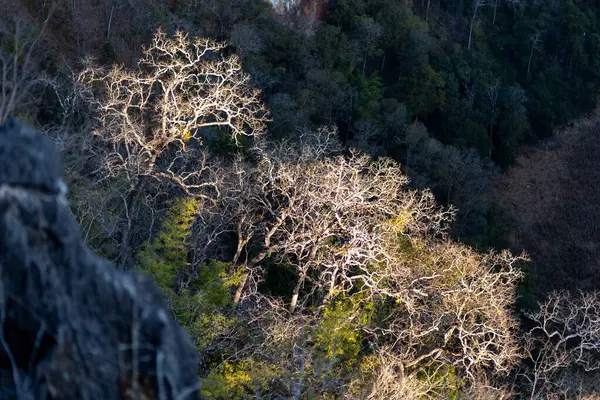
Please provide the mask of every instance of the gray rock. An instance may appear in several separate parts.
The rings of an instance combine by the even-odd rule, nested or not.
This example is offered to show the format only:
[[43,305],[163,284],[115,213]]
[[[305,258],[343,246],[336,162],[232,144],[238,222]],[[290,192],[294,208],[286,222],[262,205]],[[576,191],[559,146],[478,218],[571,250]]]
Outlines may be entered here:
[[71,216],[65,197],[61,158],[50,140],[13,121],[0,128],[0,328],[0,399],[192,399],[198,396],[196,372],[197,356],[189,338],[178,324],[172,321],[157,289],[148,278],[136,274],[117,271],[112,264],[92,253],[82,242],[78,226]]
[[14,186],[27,186],[31,188],[58,194],[65,189],[62,180],[62,158],[50,139],[39,134],[30,128],[13,119],[9,121],[0,128],[0,182]]

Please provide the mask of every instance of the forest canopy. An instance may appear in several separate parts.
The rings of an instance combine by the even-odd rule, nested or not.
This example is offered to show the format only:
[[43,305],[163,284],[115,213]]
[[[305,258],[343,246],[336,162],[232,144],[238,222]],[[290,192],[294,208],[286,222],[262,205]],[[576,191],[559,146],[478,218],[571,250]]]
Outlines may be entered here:
[[[17,115],[53,138],[65,155],[70,205],[89,247],[127,269],[150,275],[161,290],[174,318],[188,331],[201,361],[196,369],[206,399],[513,399],[593,398],[597,395],[600,298],[589,276],[578,281],[578,273],[561,274],[553,261],[572,253],[552,244],[552,231],[535,237],[535,201],[516,182],[505,184],[505,197],[491,191],[494,182],[514,176],[524,147],[548,142],[556,128],[596,107],[600,65],[600,10],[594,2],[491,0],[362,0],[306,1],[282,10],[262,0],[69,2],[58,0],[35,4],[4,1],[0,35],[2,76],[0,122]],[[559,213],[585,219],[579,201],[552,203]],[[543,158],[527,172],[551,188]],[[593,162],[573,152],[558,159],[588,168]],[[594,148],[595,124],[583,132],[588,139],[568,148]],[[556,229],[568,230],[568,223],[555,223]],[[555,282],[555,276],[568,276],[568,281]]]

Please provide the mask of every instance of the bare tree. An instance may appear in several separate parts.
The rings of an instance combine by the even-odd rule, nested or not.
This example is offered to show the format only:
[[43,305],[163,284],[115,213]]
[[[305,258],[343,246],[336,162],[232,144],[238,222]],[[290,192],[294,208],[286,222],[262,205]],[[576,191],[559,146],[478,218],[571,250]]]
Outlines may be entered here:
[[[370,379],[366,382],[361,382],[363,386],[367,383],[360,397],[369,400],[399,400],[438,399],[445,388],[445,381],[433,378],[444,367],[440,365],[428,372],[424,373],[418,378],[413,375],[409,375],[404,368],[404,360],[394,352],[391,348],[387,346],[377,350],[371,371],[367,372]],[[362,381],[365,376],[361,376]]]
[[[232,236],[236,245],[230,248],[230,258],[237,267],[245,269],[246,277],[237,288],[234,300],[238,306],[238,315],[253,326],[259,325],[270,347],[265,354],[273,354],[278,364],[289,363],[289,371],[295,371],[290,391],[297,397],[319,382],[323,391],[344,387],[344,383],[331,378],[309,378],[305,375],[319,364],[326,374],[335,366],[335,355],[320,361],[313,339],[323,310],[335,304],[336,299],[353,297],[366,304],[389,304],[385,323],[359,327],[373,344],[388,349],[382,357],[398,367],[383,369],[373,376],[375,386],[386,387],[401,371],[406,381],[418,386],[401,389],[401,380],[381,393],[395,392],[435,398],[440,394],[426,385],[419,386],[415,376],[429,373],[436,368],[454,367],[474,385],[487,370],[508,374],[520,357],[516,335],[517,323],[511,312],[517,284],[522,275],[515,265],[525,257],[514,257],[507,252],[480,254],[464,246],[451,243],[446,237],[446,226],[454,211],[441,209],[430,192],[410,190],[398,164],[386,158],[376,160],[352,150],[341,153],[333,130],[323,129],[317,132],[305,134],[297,142],[263,143],[256,150],[257,163],[251,164],[238,159],[223,171],[232,171],[231,177],[222,179],[221,195],[213,210],[206,209],[197,236],[204,255],[216,254],[205,247],[226,248]],[[283,301],[257,292],[255,283],[262,278],[261,266],[268,259],[273,263],[294,267],[297,279],[289,294],[289,305],[284,308]],[[262,299],[261,308],[255,308],[256,299]],[[282,362],[280,354],[293,352]],[[371,398],[382,398],[376,389]],[[345,322],[360,315],[354,312]]]
[[513,18],[515,18],[516,20],[517,14],[517,13],[521,8],[522,7],[521,0],[505,0],[510,9],[511,8],[513,12]]
[[[352,151],[346,156],[336,155],[324,157],[340,148],[334,143],[335,131],[321,130],[315,134],[303,135],[300,151],[287,143],[269,145],[260,150],[261,159],[257,167],[235,168],[242,174],[249,170],[250,177],[235,181],[252,187],[233,187],[220,192],[232,194],[222,196],[227,208],[233,211],[237,222],[231,224],[238,243],[233,260],[238,263],[243,248],[262,249],[243,261],[251,271],[267,256],[275,257],[278,261],[297,268],[298,279],[291,295],[290,309],[294,310],[300,301],[300,292],[311,271],[315,271],[308,294],[316,290],[325,301],[335,293],[352,289],[357,280],[372,279],[368,266],[372,263],[391,263],[392,257],[387,246],[391,237],[396,234],[386,221],[398,215],[406,215],[406,226],[413,230],[428,229],[439,229],[450,214],[438,211],[431,193],[411,191],[405,188],[407,181],[397,164],[388,159],[372,162],[369,157]],[[234,301],[239,302],[245,282],[241,283]],[[360,270],[365,270],[360,276],[350,276]]]
[[265,46],[261,37],[252,26],[246,23],[236,23],[232,29],[230,42],[236,48],[236,52],[243,60],[250,55],[259,53]]
[[427,3],[425,17],[425,22],[428,22],[428,18],[430,9],[430,6],[431,0],[427,0]]
[[529,37],[529,41],[531,44],[530,54],[528,59],[527,72],[527,78],[529,79],[530,76],[531,64],[533,57],[534,51],[540,51],[541,39],[541,32],[537,31]]
[[383,32],[383,28],[371,17],[361,16],[355,21],[355,28],[358,44],[359,42],[360,50],[363,54],[362,61],[362,72],[364,75],[368,58],[380,52],[379,47],[379,41],[381,38]]
[[483,7],[485,7],[489,5],[489,0],[473,0],[473,14],[470,21],[469,36],[467,49],[469,50],[471,48],[472,38],[473,29],[476,19],[478,10]]
[[[402,306],[397,308],[388,326],[374,327],[376,331],[380,328],[380,334],[390,336],[392,342],[397,344],[396,351],[403,356],[405,371],[415,374],[425,366],[438,362],[450,364],[462,370],[467,378],[472,381],[476,380],[478,373],[488,367],[497,372],[508,372],[519,359],[518,346],[515,337],[517,323],[509,310],[515,298],[516,285],[522,275],[515,265],[523,257],[514,257],[506,252],[481,255],[464,246],[448,243],[423,245],[416,241],[413,250],[400,255],[398,261],[393,267],[381,272],[381,281],[386,283],[379,291],[397,299]],[[415,255],[420,253],[419,248],[425,250],[420,256]]]
[[78,80],[88,92],[90,100],[96,107],[98,125],[93,134],[105,145],[96,151],[103,153],[100,174],[101,179],[116,178],[124,179],[128,186],[123,196],[126,217],[121,232],[121,264],[127,262],[131,256],[129,233],[147,186],[161,183],[177,188],[185,195],[211,197],[206,191],[214,187],[214,175],[208,161],[208,155],[202,148],[202,140],[210,128],[225,129],[236,144],[242,136],[258,136],[264,132],[268,114],[259,98],[261,92],[249,86],[249,77],[243,72],[238,57],[221,55],[226,44],[207,39],[189,39],[183,32],[177,32],[172,39],[159,29],[139,62],[137,69],[131,71],[116,65],[109,69],[93,66],[89,59]]
[[526,313],[535,325],[525,336],[524,351],[532,366],[523,375],[529,386],[530,399],[548,398],[561,394],[569,398],[598,395],[597,380],[600,369],[600,294],[596,292],[580,292],[577,297],[565,292],[555,292],[550,295],[547,301],[541,304],[539,311]]
[[[310,187],[311,179],[315,179],[315,173],[307,170],[318,160],[339,148],[335,137],[336,131],[322,129],[314,134],[310,133],[301,136],[298,150],[288,140],[281,143],[263,143],[257,150],[258,163],[253,165],[237,159],[229,169],[234,172],[229,179],[224,179],[223,184],[219,189],[222,195],[214,213],[220,216],[222,222],[212,225],[234,232],[237,242],[233,262],[242,264],[247,270],[250,278],[265,258],[276,254],[280,257],[286,257],[297,263],[300,270],[305,272],[311,263],[301,262],[304,256],[302,248],[298,243],[301,239],[308,240],[309,230],[314,229],[313,238],[318,236],[320,232],[315,226],[308,227],[307,212],[310,218],[318,218],[318,203],[310,204],[316,188]],[[235,304],[239,303],[247,278],[239,286],[234,299]],[[214,230],[202,229],[200,236],[214,236]],[[209,242],[206,238],[201,237],[198,242],[205,243]],[[303,249],[311,251],[308,241]],[[292,253],[301,258],[292,260]],[[260,249],[252,254],[248,249]],[[245,250],[246,257],[239,258]]]
[[489,124],[490,128],[489,133],[491,145],[489,155],[490,159],[493,146],[493,129],[496,122],[498,111],[498,105],[500,89],[500,82],[497,78],[491,85],[489,85],[483,97],[483,101],[487,109],[489,117]]
[[520,0],[494,0],[494,4],[493,17],[492,23],[495,27],[496,18],[497,14],[498,4],[502,1],[506,3],[508,7],[512,9],[514,17],[516,18],[518,8],[520,7]]
[[[367,387],[355,398],[364,398],[368,400],[418,400],[427,399],[436,400],[444,397],[450,383],[438,377],[444,374],[448,366],[443,364],[438,364],[427,370],[421,372],[419,376],[408,373],[404,368],[404,360],[396,354],[389,346],[379,348],[374,357],[374,361],[370,363],[371,367],[366,374],[360,377],[361,385]],[[510,388],[504,385],[495,385],[484,375],[478,377],[476,381],[469,385],[460,388],[462,394],[460,398],[472,400],[504,400],[513,399],[515,394]],[[369,378],[366,385],[364,381],[365,375]],[[454,390],[459,389],[455,386]]]
[[35,28],[18,17],[13,20],[5,21],[0,26],[0,40],[6,40],[10,45],[0,47],[0,67],[2,72],[0,84],[0,124],[2,124],[24,104],[33,86],[42,81],[42,76],[37,68],[39,60],[39,45],[50,17],[50,13],[48,17],[43,23],[40,30],[36,32]]

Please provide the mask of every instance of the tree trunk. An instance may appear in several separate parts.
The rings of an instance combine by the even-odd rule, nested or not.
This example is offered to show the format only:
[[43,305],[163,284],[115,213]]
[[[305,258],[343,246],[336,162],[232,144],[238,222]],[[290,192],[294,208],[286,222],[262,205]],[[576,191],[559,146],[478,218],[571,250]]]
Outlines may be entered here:
[[130,231],[131,229],[130,222],[129,220],[121,230],[120,237],[121,235],[119,246],[118,266],[124,268],[129,264],[129,261],[132,257],[132,251],[130,245]]
[[431,0],[428,0],[427,3],[425,18],[425,22],[429,21],[428,20],[428,17],[429,13]]
[[534,51],[535,45],[533,42],[532,45],[528,62],[527,71],[527,79],[529,79],[530,75],[530,70],[532,59],[532,58]]
[[120,252],[118,265],[122,267],[126,267],[132,259],[133,255],[130,241],[130,232],[135,220],[135,215],[140,204],[140,199],[149,181],[149,174],[155,171],[157,158],[160,151],[151,155],[146,168],[147,174],[139,176],[138,181],[126,199],[126,210],[127,224],[121,229]]
[[232,260],[232,264],[235,265],[237,264],[241,255],[241,253],[250,240],[252,236],[252,234],[248,235],[250,236],[245,237],[240,233],[242,230],[242,225],[244,221],[245,217],[242,217],[242,219],[238,224],[238,242],[236,252]]
[[[573,57],[573,53],[571,51],[570,55],[569,68],[569,71],[572,67]],[[569,77],[570,75],[570,70],[569,72]]]
[[489,157],[491,160],[493,145],[493,121],[490,121],[490,137],[491,145],[489,153]]
[[337,276],[339,269],[340,268],[336,266],[333,271],[330,283],[329,284],[329,290],[325,297],[325,301],[327,301],[333,294],[334,289]]
[[302,272],[298,280],[298,281],[293,290],[292,297],[290,305],[290,311],[293,313],[297,305],[297,301],[299,296],[299,292],[304,282],[306,276],[306,272],[302,270]]
[[[233,298],[233,306],[237,306],[240,301],[245,286],[248,281],[248,275],[246,275],[239,284],[235,291],[235,295]],[[262,251],[256,255],[248,265],[251,270],[260,262],[266,258],[269,254],[269,248],[267,248]],[[267,242],[270,238],[271,235],[267,234]]]
[[108,21],[107,28],[106,40],[108,41],[110,36],[111,27],[112,23],[112,19],[114,10],[114,5],[112,5],[110,10],[109,17]]
[[[306,358],[304,354],[304,349],[306,348],[305,327],[304,325],[302,328],[302,335],[304,338],[302,348],[300,348],[300,369],[298,379],[294,384],[292,390],[292,395],[294,400],[300,400],[302,397],[302,390],[304,385],[305,373],[306,362]],[[309,399],[312,398],[309,394]]]
[[242,293],[248,278],[248,275],[246,275],[240,283],[236,289],[235,295],[234,296],[233,305],[236,306],[237,306],[240,300],[241,296]]
[[468,45],[467,49],[470,50],[471,46],[472,38],[472,34],[474,23],[476,18],[476,14],[477,8],[475,8],[475,11],[473,16],[471,20],[470,27],[468,43]]
[[[247,265],[252,269],[268,256],[273,250],[271,246],[271,239],[272,237],[285,221],[287,214],[283,213],[267,233],[265,236],[263,250],[256,255]],[[236,289],[233,302],[234,307],[238,305],[239,302],[248,278],[248,274],[240,283]]]
[[126,220],[121,228],[120,233],[119,249],[118,264],[120,267],[127,268],[133,258],[133,254],[131,246],[131,239],[130,235],[133,224],[134,226],[136,209],[138,208],[140,196],[145,186],[146,181],[145,177],[141,177],[139,181],[129,193],[126,199]]
[[365,52],[363,63],[362,71],[362,75],[364,76],[366,67],[367,57],[367,53]]

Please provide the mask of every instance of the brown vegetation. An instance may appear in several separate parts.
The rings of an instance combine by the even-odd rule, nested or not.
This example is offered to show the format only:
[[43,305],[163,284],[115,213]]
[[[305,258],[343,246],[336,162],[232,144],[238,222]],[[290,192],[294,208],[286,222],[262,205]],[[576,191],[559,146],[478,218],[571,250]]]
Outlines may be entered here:
[[228,135],[234,143],[239,144],[242,136],[258,136],[264,132],[268,115],[259,98],[260,92],[249,86],[249,77],[242,72],[240,61],[236,56],[225,57],[220,54],[226,44],[206,39],[189,40],[183,32],[177,32],[171,40],[160,29],[144,52],[144,56],[138,63],[137,69],[131,70],[115,65],[110,68],[97,67],[89,59],[78,77],[79,93],[92,107],[98,124],[93,133],[102,143],[93,150],[98,157],[98,180],[123,179],[128,187],[121,195],[125,206],[125,215],[121,230],[120,255],[121,263],[128,263],[131,257],[130,232],[146,194],[147,186],[160,184],[173,186],[187,196],[212,197],[208,190],[215,187],[216,173],[207,163],[207,154],[202,148],[203,137],[209,128],[227,128]]
[[545,141],[541,146],[527,148],[518,158],[515,166],[509,168],[496,185],[495,194],[514,222],[510,240],[515,248],[525,249],[531,256],[531,285],[537,295],[560,289],[576,289],[587,290],[597,288],[600,283],[597,271],[600,266],[600,160],[600,143],[597,138],[600,131],[600,116],[597,112],[557,131],[554,137]]
[[[46,78],[35,52],[36,31],[7,31],[15,46],[1,49],[4,72],[0,117],[32,108],[38,98],[31,88],[39,81],[45,83],[53,103],[47,106],[48,121],[35,120],[60,142],[67,157],[72,211],[81,223],[84,236],[94,249],[153,276],[164,291],[174,316],[187,328],[203,361],[197,369],[204,382],[203,395],[210,399],[283,398],[378,399],[506,399],[521,396],[536,399],[594,395],[593,380],[597,375],[599,302],[597,292],[585,291],[578,296],[557,289],[591,289],[597,287],[600,166],[598,161],[600,116],[593,115],[558,133],[556,138],[524,152],[496,186],[496,196],[516,224],[510,238],[516,254],[524,248],[534,259],[526,275],[521,269],[528,257],[490,249],[506,222],[485,193],[495,172],[492,159],[507,164],[530,131],[528,116],[554,112],[551,108],[529,115],[533,92],[496,71],[486,71],[470,59],[486,42],[486,12],[502,15],[502,2],[475,0],[461,29],[470,27],[468,57],[462,60],[458,46],[448,55],[429,30],[439,16],[441,3],[432,6],[430,24],[420,21],[409,1],[347,1],[330,11],[336,25],[291,15],[276,19],[263,0],[183,0],[167,4],[135,1],[59,2],[47,29],[60,54],[52,54],[53,79]],[[517,290],[525,275],[533,294],[526,317],[516,311]],[[527,80],[537,79],[538,38],[526,47]],[[219,40],[194,38],[195,32],[168,34],[171,25],[209,31],[213,37],[230,38],[233,48]],[[319,17],[325,1],[299,2],[299,12]],[[135,67],[130,67],[140,42],[147,42]],[[478,245],[476,249],[453,239],[450,232]],[[510,18],[517,19],[515,2],[508,2]],[[277,113],[271,125],[266,103]],[[431,4],[422,2],[426,22]],[[169,22],[151,38],[155,25]],[[62,61],[85,55],[83,62]]]

